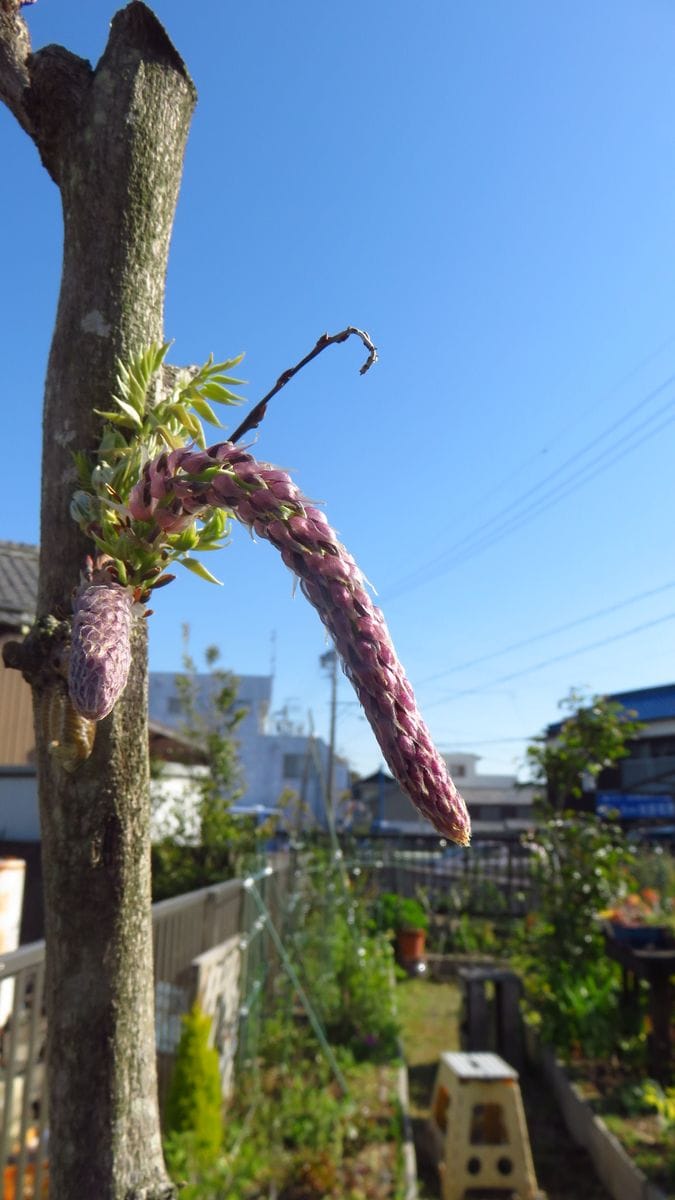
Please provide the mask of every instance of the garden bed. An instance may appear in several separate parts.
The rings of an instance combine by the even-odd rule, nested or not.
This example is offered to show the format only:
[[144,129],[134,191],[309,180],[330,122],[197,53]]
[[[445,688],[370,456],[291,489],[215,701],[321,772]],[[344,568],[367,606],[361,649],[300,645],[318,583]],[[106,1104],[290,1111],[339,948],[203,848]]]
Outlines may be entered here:
[[373,932],[355,891],[333,865],[320,861],[304,880],[302,893],[290,911],[285,934],[283,971],[271,974],[269,951],[247,961],[246,1004],[242,1004],[234,1094],[222,1124],[218,1094],[214,1130],[195,1120],[206,1089],[197,1078],[197,1066],[207,1067],[208,1047],[198,1056],[186,1036],[190,1023],[199,1024],[198,1015],[185,1020],[167,1105],[166,1155],[173,1179],[182,1186],[181,1200],[401,1200],[413,1200],[415,1193],[412,1157],[407,1146],[405,1100],[393,991],[392,951],[384,935]]
[[266,1069],[257,1094],[243,1092],[229,1110],[222,1153],[204,1170],[199,1171],[184,1138],[167,1147],[174,1180],[184,1184],[180,1200],[259,1200],[272,1196],[280,1200],[411,1200],[415,1195],[406,1172],[404,1122],[400,1098],[399,1069],[395,1064],[353,1064],[344,1071],[349,1090],[347,1095],[320,1070],[316,1077],[310,1061]]
[[658,1113],[646,1111],[644,1072],[630,1069],[617,1063],[578,1058],[571,1064],[562,1063],[549,1048],[541,1048],[535,1028],[526,1025],[526,1046],[529,1061],[534,1065],[554,1097],[569,1132],[577,1144],[587,1150],[598,1175],[614,1200],[675,1200],[675,1136],[668,1132]]
[[675,1132],[669,1131],[657,1111],[647,1111],[644,1076],[615,1065],[579,1059],[569,1066],[559,1063],[548,1050],[541,1057],[542,1069],[555,1094],[571,1133],[577,1141],[588,1149],[598,1173],[616,1200],[673,1200],[675,1196]]

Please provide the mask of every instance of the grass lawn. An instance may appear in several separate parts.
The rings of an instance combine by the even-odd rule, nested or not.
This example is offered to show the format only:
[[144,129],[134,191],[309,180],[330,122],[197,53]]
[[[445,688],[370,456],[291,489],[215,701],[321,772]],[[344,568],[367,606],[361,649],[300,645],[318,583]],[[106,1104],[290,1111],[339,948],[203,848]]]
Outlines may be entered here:
[[461,1014],[461,992],[455,984],[414,978],[398,983],[396,993],[398,1011],[402,1026],[402,1042],[409,1075],[410,1111],[417,1156],[420,1200],[435,1200],[440,1195],[437,1172],[433,1162],[433,1149],[427,1129],[431,1094],[440,1054],[444,1051],[460,1049],[459,1025]]
[[409,979],[397,985],[396,997],[402,1028],[402,1043],[409,1070],[411,1113],[413,1117],[422,1116],[426,1119],[439,1056],[443,1051],[456,1050],[460,1048],[459,1024],[461,1013],[461,993],[456,985],[423,979]]

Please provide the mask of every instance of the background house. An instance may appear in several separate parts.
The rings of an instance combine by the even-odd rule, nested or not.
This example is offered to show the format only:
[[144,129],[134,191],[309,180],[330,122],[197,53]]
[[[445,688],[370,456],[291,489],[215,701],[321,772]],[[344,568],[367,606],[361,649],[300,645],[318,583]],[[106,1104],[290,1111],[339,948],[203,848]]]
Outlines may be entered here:
[[[643,728],[628,744],[628,755],[600,774],[594,787],[589,786],[578,806],[589,811],[617,811],[624,822],[654,824],[675,820],[675,683],[664,685],[611,694],[607,699],[621,705],[643,723]],[[558,722],[547,727],[547,739],[555,740],[562,724]]]
[[[23,638],[34,621],[38,581],[38,547],[19,543],[0,542],[0,651],[6,642]],[[34,740],[31,693],[30,688],[18,671],[6,669],[0,654],[0,764],[24,765],[34,761]]]
[[[480,757],[472,753],[455,752],[444,756],[451,774],[466,802],[470,813],[474,840],[500,835],[521,833],[531,827],[534,817],[532,806],[535,788],[519,785],[514,776],[481,774],[476,768]],[[358,827],[364,825],[387,832],[437,836],[428,822],[419,816],[409,800],[392,777],[382,770],[356,782],[352,789],[355,804],[353,816],[354,824]]]
[[20,935],[21,943],[34,940],[42,935],[42,911],[43,905],[38,803],[35,775],[35,747],[31,690],[19,672],[5,668],[1,655],[2,646],[8,641],[20,639],[26,634],[34,619],[38,576],[38,552],[36,547],[20,543],[0,542],[0,857],[24,859],[26,865],[23,912]]

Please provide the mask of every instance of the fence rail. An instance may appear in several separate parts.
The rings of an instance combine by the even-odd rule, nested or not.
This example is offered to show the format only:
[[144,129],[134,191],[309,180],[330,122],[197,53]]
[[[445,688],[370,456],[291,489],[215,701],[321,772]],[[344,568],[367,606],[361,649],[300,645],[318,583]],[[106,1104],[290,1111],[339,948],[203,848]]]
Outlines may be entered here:
[[515,838],[477,842],[470,848],[448,847],[435,839],[407,837],[366,838],[351,848],[351,856],[365,868],[372,871],[374,883],[379,891],[391,891],[412,897],[423,891],[433,911],[463,912],[475,917],[506,918],[519,917],[530,911],[534,904],[533,858]]

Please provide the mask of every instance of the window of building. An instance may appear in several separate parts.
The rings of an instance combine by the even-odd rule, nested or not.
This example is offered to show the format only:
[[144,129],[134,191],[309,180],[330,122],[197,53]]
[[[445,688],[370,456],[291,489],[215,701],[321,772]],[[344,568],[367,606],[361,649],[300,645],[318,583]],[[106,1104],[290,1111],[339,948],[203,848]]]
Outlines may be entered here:
[[298,779],[302,777],[304,768],[305,754],[289,753],[283,755],[282,771],[284,779]]
[[532,805],[518,805],[513,809],[512,816],[515,818],[525,820],[533,819],[534,810]]
[[466,768],[465,764],[451,764],[449,770],[450,768],[450,774],[455,778],[462,778],[466,776]]

